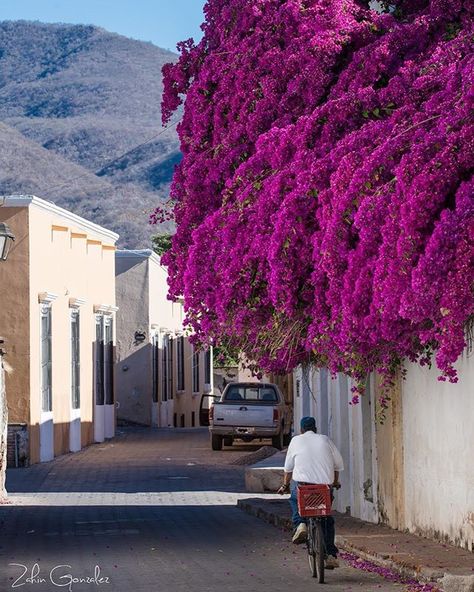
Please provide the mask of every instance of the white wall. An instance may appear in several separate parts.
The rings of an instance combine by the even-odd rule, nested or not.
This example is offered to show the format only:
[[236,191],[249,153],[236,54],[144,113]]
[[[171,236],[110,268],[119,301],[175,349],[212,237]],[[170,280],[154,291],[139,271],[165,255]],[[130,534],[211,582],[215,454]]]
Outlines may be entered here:
[[377,457],[374,410],[375,404],[374,379],[372,375],[368,381],[365,394],[361,396],[358,404],[349,406],[349,425],[351,456],[351,515],[366,521],[373,522],[378,522],[377,498],[378,490]]
[[[117,413],[118,418],[146,425],[151,425],[152,355],[150,342],[149,317],[149,305],[148,257],[130,256],[119,251],[116,256],[116,292],[118,309],[117,316],[116,385],[116,396],[119,406]],[[143,341],[136,341],[135,332],[143,332],[146,337]]]
[[[338,493],[333,507],[343,513],[349,505],[351,515],[368,521],[377,522],[382,516],[379,512],[379,470],[382,480],[395,479],[392,469],[400,476],[392,488],[384,488],[380,500],[386,509],[392,508],[388,524],[433,538],[444,540],[474,550],[474,353],[463,357],[457,364],[459,383],[438,382],[439,371],[435,368],[430,369],[413,364],[406,364],[407,375],[400,385],[401,404],[396,405],[396,416],[389,415],[390,426],[398,428],[392,434],[375,421],[374,413],[376,393],[373,375],[365,396],[358,405],[349,406],[351,381],[341,374],[333,380],[326,371],[310,370],[311,393],[303,393],[304,376],[300,367],[294,371],[294,411],[295,433],[299,433],[299,421],[303,415],[315,415],[319,432],[328,435],[340,450],[346,466],[341,476],[342,489]],[[396,456],[400,461],[395,467],[390,464]],[[377,450],[377,437],[381,446]]]
[[[199,352],[199,384],[196,391],[193,387],[193,348],[183,328],[184,310],[182,302],[174,302],[168,299],[167,269],[161,266],[159,257],[150,250],[117,251],[117,298],[119,306],[117,332],[117,397],[120,404],[118,418],[158,427],[181,426],[184,420],[184,427],[199,427],[199,411],[202,394],[213,391],[212,367],[209,385],[205,383],[205,351]],[[163,396],[163,350],[165,338],[170,338],[173,354],[171,390],[166,401]],[[184,334],[184,389],[177,390],[177,337]],[[153,342],[158,344],[157,401],[153,400]],[[136,330],[144,334],[144,340],[137,342],[135,338]]]
[[0,352],[0,500],[6,495],[5,484],[7,457],[7,427],[8,421],[7,402],[6,397],[4,375],[3,356]]
[[[46,201],[33,197],[6,198],[21,207],[28,206],[29,276],[29,326],[27,334],[12,335],[13,340],[30,340],[29,374],[30,394],[29,426],[30,438],[30,463],[46,460],[71,451],[70,428],[73,423],[76,434],[74,449],[98,439],[96,434],[105,434],[105,416],[110,427],[106,437],[113,437],[115,420],[114,405],[101,405],[104,418],[101,423],[96,407],[93,352],[96,339],[96,306],[115,308],[115,243],[117,235]],[[43,412],[41,408],[41,340],[39,295],[46,293],[54,294],[51,305],[52,328],[52,412]],[[80,412],[71,408],[71,309],[77,305],[80,317]],[[78,441],[79,422],[82,441]]]
[[473,549],[474,545],[474,354],[469,357],[465,355],[457,365],[460,381],[456,384],[437,381],[438,374],[437,368],[427,369],[408,363],[406,380],[402,382],[404,459],[405,475],[405,508],[406,524],[409,530],[438,538],[446,538],[452,542]]
[[[375,431],[373,420],[374,396],[373,388],[369,388],[364,404],[349,406],[352,384],[349,378],[341,373],[333,379],[326,369],[310,368],[306,376],[299,366],[294,373],[294,433],[300,433],[299,424],[301,417],[310,415],[316,418],[318,432],[329,436],[341,453],[344,463],[344,471],[340,473],[341,488],[335,496],[334,507],[338,512],[346,512],[349,507],[351,515],[369,521],[377,522],[377,473]],[[367,488],[368,476],[372,481],[372,488]]]
[[318,411],[319,371],[315,369],[309,368],[304,373],[302,365],[295,369],[293,376],[293,434],[297,435],[301,433],[300,428],[300,422],[303,416],[314,416],[317,422],[318,430],[321,431],[321,427],[317,420],[319,416]]
[[351,416],[352,410],[347,402],[351,386],[346,376],[341,375],[334,380],[326,369],[321,370],[311,367],[305,375],[301,366],[294,371],[294,407],[293,411],[294,423],[294,434],[300,434],[299,426],[301,418],[308,415],[315,417],[318,433],[329,436],[341,453],[344,461],[344,470],[340,475],[341,489],[337,492],[333,506],[337,511],[346,512],[347,508],[353,504],[352,497],[354,489],[352,478],[353,457],[354,451],[351,428]]

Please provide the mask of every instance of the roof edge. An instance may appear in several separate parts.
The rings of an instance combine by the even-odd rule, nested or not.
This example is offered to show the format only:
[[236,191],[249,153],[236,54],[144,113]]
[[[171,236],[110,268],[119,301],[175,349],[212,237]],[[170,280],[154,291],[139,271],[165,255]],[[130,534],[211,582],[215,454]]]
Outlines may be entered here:
[[149,259],[152,261],[164,270],[167,271],[167,268],[161,264],[159,256],[151,249],[141,249],[133,250],[121,249],[116,250],[116,257],[125,258],[136,258]]
[[83,228],[107,238],[115,243],[119,238],[119,234],[92,222],[82,217],[51,202],[33,195],[14,195],[0,196],[0,202],[3,207],[28,207],[33,206],[43,210],[51,212],[64,218]]

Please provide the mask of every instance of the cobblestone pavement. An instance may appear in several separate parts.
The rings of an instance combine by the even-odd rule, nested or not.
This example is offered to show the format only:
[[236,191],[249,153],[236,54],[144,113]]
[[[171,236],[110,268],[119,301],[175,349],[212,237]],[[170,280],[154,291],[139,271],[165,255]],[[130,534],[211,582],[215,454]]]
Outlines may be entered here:
[[[0,592],[14,590],[42,592],[62,589],[79,592],[101,589],[106,592],[202,592],[206,591],[247,592],[288,591],[299,592],[318,585],[310,576],[304,549],[290,544],[287,533],[244,513],[236,507],[236,500],[253,496],[244,492],[244,467],[230,464],[259,446],[242,445],[219,452],[211,452],[207,433],[203,430],[162,430],[126,428],[113,440],[41,465],[9,471],[7,483],[11,504],[0,506]],[[325,591],[336,592],[361,590],[371,592],[402,590],[400,586],[346,566],[328,574]]]

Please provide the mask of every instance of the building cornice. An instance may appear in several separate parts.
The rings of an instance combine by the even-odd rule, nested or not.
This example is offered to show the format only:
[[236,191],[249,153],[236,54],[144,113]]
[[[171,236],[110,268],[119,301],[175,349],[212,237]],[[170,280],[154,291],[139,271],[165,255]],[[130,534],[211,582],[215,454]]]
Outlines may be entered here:
[[42,304],[50,304],[58,298],[58,295],[54,293],[50,292],[42,292],[38,294],[38,302]]
[[77,309],[79,308],[86,303],[86,300],[83,298],[70,298],[69,301],[69,307],[72,308]]
[[50,212],[63,218],[71,222],[75,226],[94,234],[99,235],[104,238],[115,243],[118,239],[119,235],[105,228],[75,214],[48,201],[33,195],[10,195],[8,196],[0,196],[3,207],[35,207],[42,210]]
[[114,305],[101,304],[98,304],[94,305],[94,313],[97,314],[101,313],[104,314],[111,314],[116,313],[119,309],[118,307]]
[[167,274],[167,268],[160,263],[160,258],[153,250],[149,249],[145,249],[141,250],[116,250],[116,257],[123,258],[148,259],[163,269]]

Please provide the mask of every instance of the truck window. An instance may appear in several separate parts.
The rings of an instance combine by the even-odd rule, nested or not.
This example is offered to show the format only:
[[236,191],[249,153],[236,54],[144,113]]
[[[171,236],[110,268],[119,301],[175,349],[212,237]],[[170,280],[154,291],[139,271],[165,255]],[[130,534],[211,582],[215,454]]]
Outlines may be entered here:
[[234,385],[229,388],[224,400],[231,401],[240,401],[257,402],[259,401],[273,403],[278,402],[277,393],[273,387],[247,386]]

